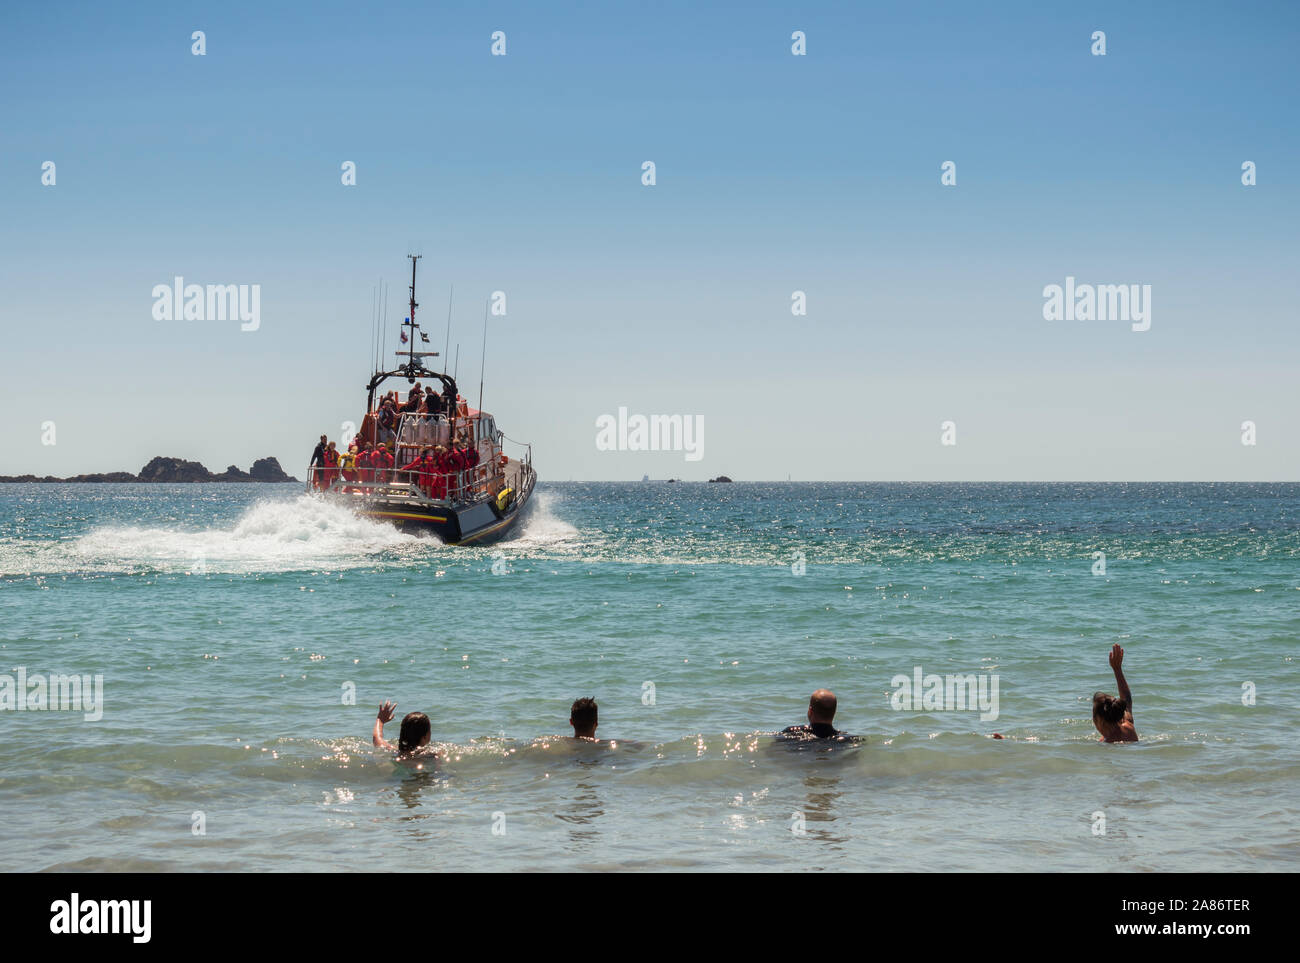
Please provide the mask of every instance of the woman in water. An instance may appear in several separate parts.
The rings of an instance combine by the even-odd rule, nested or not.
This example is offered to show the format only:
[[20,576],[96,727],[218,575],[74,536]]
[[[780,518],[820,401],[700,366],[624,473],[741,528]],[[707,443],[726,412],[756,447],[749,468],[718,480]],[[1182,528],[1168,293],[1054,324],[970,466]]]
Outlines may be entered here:
[[395,703],[387,701],[380,706],[372,735],[373,746],[397,752],[396,761],[400,762],[423,757],[436,761],[437,755],[429,746],[431,735],[431,724],[426,714],[418,712],[408,713],[401,722],[398,744],[395,746],[383,738],[383,725],[394,718]]
[[1114,644],[1109,656],[1109,663],[1115,674],[1119,697],[1115,698],[1100,691],[1094,694],[1092,716],[1095,727],[1101,735],[1101,741],[1109,743],[1138,741],[1132,714],[1132,696],[1122,671],[1123,650],[1120,645]]

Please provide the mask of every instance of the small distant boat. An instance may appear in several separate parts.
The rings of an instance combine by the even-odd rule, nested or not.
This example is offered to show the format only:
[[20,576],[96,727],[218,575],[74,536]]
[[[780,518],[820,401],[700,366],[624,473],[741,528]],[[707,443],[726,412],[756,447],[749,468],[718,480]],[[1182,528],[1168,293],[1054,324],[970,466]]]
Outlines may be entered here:
[[[507,439],[491,414],[470,407],[458,391],[454,375],[430,370],[423,359],[438,356],[437,352],[415,350],[416,344],[429,341],[416,322],[415,277],[419,255],[411,255],[410,317],[403,321],[402,336],[408,347],[396,353],[407,360],[393,371],[376,370],[367,386],[366,410],[357,439],[359,443],[385,444],[393,460],[392,467],[357,466],[353,468],[309,466],[307,486],[329,500],[345,504],[362,516],[387,521],[404,530],[435,532],[443,542],[455,545],[486,544],[506,538],[524,516],[537,482],[530,444],[510,442],[518,449],[512,457],[506,450]],[[376,395],[381,386],[392,378],[415,386],[422,380],[441,386],[435,394],[437,411],[395,412],[392,427],[384,428]],[[443,472],[416,460],[439,448],[456,451],[456,463]]]

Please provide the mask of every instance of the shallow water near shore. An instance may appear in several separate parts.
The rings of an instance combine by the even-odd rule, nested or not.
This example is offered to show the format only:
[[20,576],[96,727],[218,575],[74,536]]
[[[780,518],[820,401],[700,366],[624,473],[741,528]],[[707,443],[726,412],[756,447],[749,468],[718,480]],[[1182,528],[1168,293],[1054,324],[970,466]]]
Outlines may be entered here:
[[[1300,867],[1300,669],[1300,484],[545,484],[520,534],[497,547],[453,548],[358,518],[288,485],[0,485],[0,674],[103,676],[102,719],[77,711],[0,710],[0,852],[11,870],[1061,870],[1294,870]],[[997,719],[972,710],[896,710],[894,678],[923,673],[998,676]],[[384,698],[429,714],[442,759],[434,771],[412,772],[369,744],[375,708]],[[1124,646],[1140,744],[1099,746],[1089,718],[1091,693],[1115,688],[1105,657],[1114,642]],[[836,748],[774,745],[771,732],[802,721],[809,692],[825,685],[839,695],[837,725],[865,739]],[[600,702],[600,747],[564,739],[569,703],[586,694]]]

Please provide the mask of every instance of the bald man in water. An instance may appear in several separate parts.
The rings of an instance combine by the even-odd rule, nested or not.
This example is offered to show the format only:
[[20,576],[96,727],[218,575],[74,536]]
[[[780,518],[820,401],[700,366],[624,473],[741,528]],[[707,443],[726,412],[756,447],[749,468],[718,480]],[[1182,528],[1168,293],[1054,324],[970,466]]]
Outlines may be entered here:
[[837,707],[837,699],[832,691],[825,689],[819,689],[812,694],[807,713],[808,725],[792,726],[783,730],[779,735],[784,738],[821,739],[842,738],[846,735],[832,726]]

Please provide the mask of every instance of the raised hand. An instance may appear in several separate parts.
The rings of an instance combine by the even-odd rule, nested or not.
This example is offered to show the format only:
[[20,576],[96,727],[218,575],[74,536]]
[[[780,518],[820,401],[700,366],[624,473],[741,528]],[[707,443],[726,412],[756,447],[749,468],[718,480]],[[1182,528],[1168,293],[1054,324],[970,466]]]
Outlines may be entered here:
[[1117,643],[1113,645],[1109,658],[1109,663],[1112,669],[1117,672],[1121,671],[1124,654],[1123,648]]
[[395,702],[386,701],[379,707],[377,719],[381,724],[385,724],[393,719],[396,706]]

